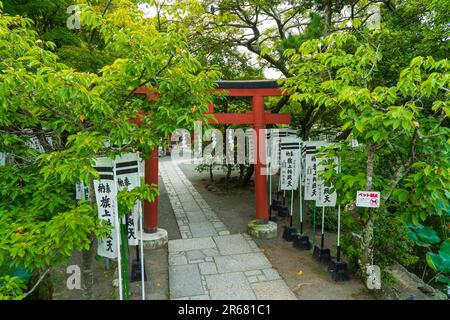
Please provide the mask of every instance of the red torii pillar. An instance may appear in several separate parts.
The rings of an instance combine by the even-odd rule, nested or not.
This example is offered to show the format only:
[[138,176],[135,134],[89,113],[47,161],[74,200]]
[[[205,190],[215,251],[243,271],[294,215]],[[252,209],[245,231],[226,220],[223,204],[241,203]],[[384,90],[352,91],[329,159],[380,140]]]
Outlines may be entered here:
[[213,114],[217,120],[210,119],[210,123],[227,124],[251,124],[255,130],[256,134],[255,144],[256,146],[256,161],[254,170],[255,182],[255,201],[256,217],[259,222],[266,223],[269,218],[269,213],[267,191],[267,178],[265,146],[265,136],[261,131],[265,129],[265,124],[290,124],[291,118],[289,114],[273,114],[264,111],[264,97],[269,96],[280,96],[284,95],[279,85],[276,81],[268,80],[261,80],[257,81],[219,81],[217,91],[223,91],[228,96],[252,97],[252,111],[244,113],[214,113],[212,103],[209,107],[209,114]]
[[[157,231],[158,219],[158,197],[155,197],[153,202],[144,201],[144,222],[143,226],[146,233],[153,233]],[[158,154],[158,149],[150,151],[150,158],[145,161],[145,184],[154,184],[158,185],[158,167],[159,163]]]
[[[145,233],[153,233],[157,232],[158,220],[158,197],[155,197],[153,202],[144,201],[144,214],[143,227]],[[158,185],[158,170],[159,160],[158,149],[150,150],[149,159],[145,160],[145,183],[151,185]],[[135,90],[135,94],[146,94],[146,100],[157,100],[158,98],[156,91],[150,91],[147,87],[142,87]],[[139,124],[141,124],[141,120],[138,115],[135,120]]]

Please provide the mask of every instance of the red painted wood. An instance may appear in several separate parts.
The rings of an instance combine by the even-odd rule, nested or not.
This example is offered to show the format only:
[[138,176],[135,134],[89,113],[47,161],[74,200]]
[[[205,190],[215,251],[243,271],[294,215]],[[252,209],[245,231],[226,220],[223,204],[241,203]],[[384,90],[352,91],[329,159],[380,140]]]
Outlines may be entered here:
[[264,97],[260,96],[254,96],[252,99],[252,108],[254,119],[254,128],[257,136],[256,141],[257,160],[254,166],[255,188],[255,196],[256,218],[262,221],[267,221],[269,217],[268,207],[267,186],[267,181],[266,176],[262,173],[266,171],[265,166],[266,163],[265,158],[265,139],[260,139],[260,137],[264,137],[263,132],[265,127],[264,106]]
[[211,114],[214,115],[215,119],[210,119],[210,123],[213,124],[252,124],[253,122],[253,114],[250,112],[246,113],[229,113],[223,114],[219,113],[215,113]]
[[282,92],[281,88],[240,88],[220,89],[219,88],[214,90],[217,92],[222,92],[227,96],[242,96],[240,97],[249,96],[278,96],[289,95],[286,93],[282,93]]
[[[246,113],[228,113],[224,114],[218,113],[206,113],[214,115],[215,119],[210,119],[211,124],[253,124],[253,112],[248,112]],[[291,120],[291,116],[288,114],[272,114],[268,112],[264,112],[264,124],[290,124]]]
[[265,121],[264,119],[265,124],[290,124],[291,122],[291,118],[290,114],[274,114],[266,113],[265,116]]
[[[157,230],[158,220],[158,200],[157,196],[153,202],[144,201],[144,231],[149,232],[154,232]],[[150,158],[145,161],[145,180],[146,184],[158,184],[158,150],[150,150]]]

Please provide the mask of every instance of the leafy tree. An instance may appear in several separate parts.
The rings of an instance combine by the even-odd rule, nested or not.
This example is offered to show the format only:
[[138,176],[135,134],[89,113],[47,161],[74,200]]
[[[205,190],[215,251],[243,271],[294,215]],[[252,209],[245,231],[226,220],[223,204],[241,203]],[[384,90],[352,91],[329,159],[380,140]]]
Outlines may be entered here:
[[[339,193],[340,201],[360,225],[360,241],[359,264],[363,274],[368,264],[373,264],[374,258],[376,263],[387,262],[391,259],[399,259],[399,250],[394,250],[395,254],[389,257],[382,239],[397,239],[395,245],[404,249],[407,231],[405,223],[417,224],[435,216],[444,218],[442,227],[446,229],[445,214],[449,207],[449,196],[447,188],[450,182],[449,144],[450,130],[448,124],[450,113],[448,101],[449,63],[446,59],[437,61],[431,57],[415,57],[405,69],[397,70],[398,77],[395,85],[384,85],[379,83],[378,67],[383,57],[380,45],[373,41],[379,37],[389,37],[389,30],[368,32],[362,39],[348,32],[336,34],[303,43],[299,48],[286,50],[285,54],[290,61],[296,75],[284,81],[286,89],[291,92],[291,100],[310,103],[325,111],[339,113],[341,129],[349,131],[349,138],[341,143],[342,171],[339,175],[333,169],[324,173],[325,178],[331,180]],[[355,207],[354,199],[357,190],[377,190],[382,192],[382,207],[377,210],[372,209],[362,210]],[[357,149],[349,147],[350,139],[357,139],[360,145]],[[398,226],[387,228],[388,224],[395,221]]]
[[[75,201],[73,186],[78,180],[90,184],[98,175],[92,166],[94,158],[101,156],[113,157],[124,152],[139,151],[144,157],[177,127],[190,127],[194,121],[202,118],[210,98],[209,93],[218,75],[215,71],[204,69],[190,54],[183,30],[176,28],[159,33],[151,20],[145,19],[130,1],[117,2],[114,11],[103,14],[94,6],[82,5],[82,24],[86,31],[96,29],[103,40],[105,54],[117,57],[112,63],[102,67],[99,74],[77,71],[58,61],[54,43],[42,40],[32,26],[33,20],[0,12],[0,40],[3,44],[0,48],[0,151],[8,154],[8,165],[0,167],[0,265],[24,266],[38,274],[39,281],[43,279],[52,267],[67,262],[75,250],[91,250],[92,234],[98,237],[105,234],[106,227],[100,224],[96,214],[95,201]],[[10,297],[18,297],[21,285],[3,273],[0,282],[7,283]],[[152,201],[156,193],[154,186],[144,186],[131,196]],[[154,100],[134,93],[136,89],[147,85]],[[91,294],[92,279],[84,279],[89,299]],[[29,139],[39,142],[41,153],[35,150]],[[130,196],[123,195],[123,206],[130,202]],[[133,120],[138,115],[141,123]],[[88,276],[90,270],[83,270]]]

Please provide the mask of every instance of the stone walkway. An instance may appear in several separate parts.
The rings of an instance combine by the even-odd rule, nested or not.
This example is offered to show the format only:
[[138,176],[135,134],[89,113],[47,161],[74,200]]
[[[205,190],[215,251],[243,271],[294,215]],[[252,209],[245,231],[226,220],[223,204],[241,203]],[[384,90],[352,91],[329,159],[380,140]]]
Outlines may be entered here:
[[160,173],[168,193],[182,237],[182,239],[169,241],[169,278],[170,298],[180,300],[253,300],[262,299],[285,300],[295,300],[296,298],[262,251],[247,234],[230,234],[226,227],[220,220],[174,162],[169,159],[160,161]]

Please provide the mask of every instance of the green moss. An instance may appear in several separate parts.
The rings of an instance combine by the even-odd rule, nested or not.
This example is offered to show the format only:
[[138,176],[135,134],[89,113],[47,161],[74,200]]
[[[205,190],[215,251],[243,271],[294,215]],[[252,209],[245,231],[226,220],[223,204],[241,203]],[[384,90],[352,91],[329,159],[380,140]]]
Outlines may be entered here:
[[253,220],[248,223],[248,229],[247,231],[249,235],[255,238],[262,239],[269,239],[273,238],[277,236],[277,226],[275,222],[270,221],[266,224],[262,224],[257,220]]

